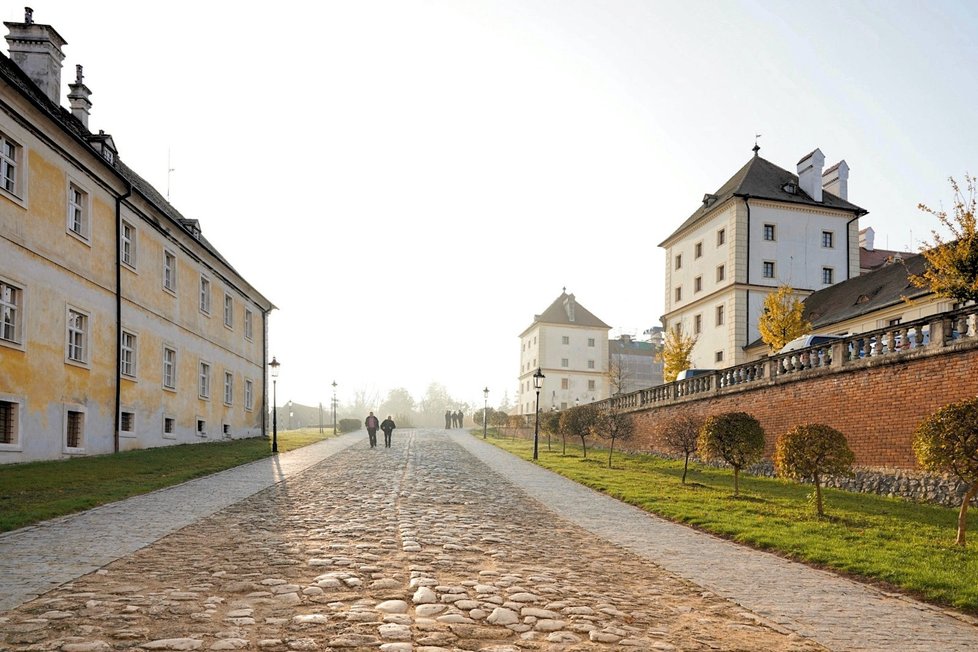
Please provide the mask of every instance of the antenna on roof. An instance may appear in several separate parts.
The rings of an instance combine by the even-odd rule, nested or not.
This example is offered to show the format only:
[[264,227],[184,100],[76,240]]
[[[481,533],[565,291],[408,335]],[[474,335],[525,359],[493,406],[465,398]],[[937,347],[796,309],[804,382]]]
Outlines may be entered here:
[[755,157],[758,156],[758,151],[759,153],[760,148],[757,141],[763,135],[759,134],[755,134],[755,136],[754,147],[752,148]]
[[170,181],[171,173],[176,170],[171,165],[170,150],[168,147],[167,182],[167,193],[166,198],[169,203],[170,200]]

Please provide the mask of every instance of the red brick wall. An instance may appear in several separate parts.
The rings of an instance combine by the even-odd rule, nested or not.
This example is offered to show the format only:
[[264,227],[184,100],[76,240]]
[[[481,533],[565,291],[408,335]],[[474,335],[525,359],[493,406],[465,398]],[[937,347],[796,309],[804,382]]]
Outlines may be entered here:
[[856,457],[856,466],[866,467],[916,468],[911,445],[913,433],[919,422],[940,407],[978,394],[978,348],[969,344],[950,347],[942,351],[907,354],[892,361],[886,359],[859,361],[837,371],[827,369],[805,378],[747,389],[731,388],[703,399],[691,398],[675,404],[633,412],[637,427],[635,437],[624,446],[633,451],[665,451],[659,431],[668,418],[691,410],[706,416],[727,411],[744,411],[758,419],[766,433],[766,456],[771,457],[778,436],[801,423],[824,423],[844,433]]

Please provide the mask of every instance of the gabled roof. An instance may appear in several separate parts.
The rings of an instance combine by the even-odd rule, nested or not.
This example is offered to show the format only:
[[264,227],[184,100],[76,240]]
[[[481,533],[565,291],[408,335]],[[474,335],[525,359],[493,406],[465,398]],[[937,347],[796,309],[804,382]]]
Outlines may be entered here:
[[564,290],[561,295],[541,314],[535,316],[532,324],[526,329],[524,333],[535,325],[541,323],[545,324],[578,326],[596,328],[610,329],[610,327],[576,301],[574,294],[568,294]]
[[[681,233],[705,218],[729,199],[733,197],[745,197],[774,200],[789,203],[823,207],[851,212],[861,215],[869,212],[823,189],[823,202],[818,202],[813,199],[798,186],[798,176],[756,155],[714,193],[705,196],[703,204],[677,229],[659,245],[661,247]],[[788,192],[784,187],[790,183],[796,188],[794,193]]]

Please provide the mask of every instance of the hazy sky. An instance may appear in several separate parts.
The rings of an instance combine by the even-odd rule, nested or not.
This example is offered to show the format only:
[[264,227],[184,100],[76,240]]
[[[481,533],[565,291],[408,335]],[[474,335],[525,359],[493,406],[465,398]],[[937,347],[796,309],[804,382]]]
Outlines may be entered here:
[[[431,380],[441,382],[459,399],[481,405],[484,385],[493,404],[517,386],[519,333],[567,287],[582,304],[615,328],[635,333],[656,324],[663,311],[663,258],[657,245],[750,158],[757,133],[763,157],[792,172],[800,156],[820,146],[830,166],[843,157],[850,164],[849,200],[871,211],[859,225],[875,227],[878,248],[913,249],[934,225],[915,205],[950,201],[947,176],[978,172],[974,65],[978,58],[978,4],[948,2],[721,2],[614,0],[357,0],[284,3],[70,1],[32,2],[36,22],[52,24],[67,41],[63,99],[77,63],[83,64],[93,103],[90,127],[113,134],[122,159],[166,194],[169,151],[171,201],[185,216],[199,219],[204,233],[248,280],[278,306],[271,319],[270,352],[282,363],[278,398],[306,403],[327,402],[334,378],[345,402],[358,387],[407,387],[417,399]],[[23,3],[2,2],[4,21],[23,21]]]

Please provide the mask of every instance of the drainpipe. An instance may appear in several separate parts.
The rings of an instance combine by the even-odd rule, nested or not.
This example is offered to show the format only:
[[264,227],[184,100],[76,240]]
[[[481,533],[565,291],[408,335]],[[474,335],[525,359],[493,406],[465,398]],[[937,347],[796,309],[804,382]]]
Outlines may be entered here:
[[267,344],[268,337],[267,318],[270,311],[262,310],[263,351],[262,356],[262,389],[263,393],[262,402],[263,407],[261,424],[262,426],[262,436],[268,437],[267,426],[268,411],[267,396]]
[[746,283],[749,287],[746,291],[745,330],[745,346],[750,345],[750,339],[749,328],[750,324],[749,311],[749,297],[750,293],[749,289],[750,277],[750,224],[751,218],[749,201],[750,197],[749,194],[743,196],[747,213],[747,234],[746,257],[747,261],[746,270]]
[[115,266],[116,282],[115,300],[116,304],[116,332],[117,336],[116,351],[116,363],[114,427],[113,436],[114,452],[118,453],[120,449],[119,431],[120,425],[121,395],[121,369],[122,361],[121,340],[122,322],[121,253],[121,226],[122,222],[121,213],[122,202],[132,194],[132,185],[126,180],[126,193],[116,198],[115,224],[116,232],[116,262]]

